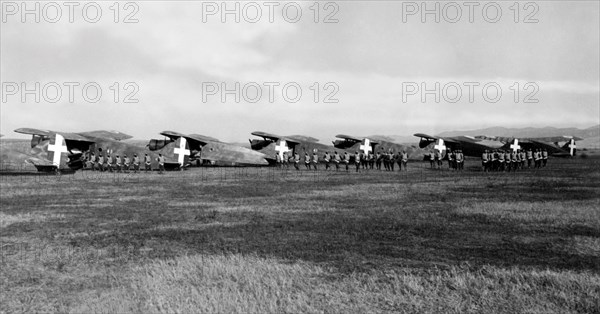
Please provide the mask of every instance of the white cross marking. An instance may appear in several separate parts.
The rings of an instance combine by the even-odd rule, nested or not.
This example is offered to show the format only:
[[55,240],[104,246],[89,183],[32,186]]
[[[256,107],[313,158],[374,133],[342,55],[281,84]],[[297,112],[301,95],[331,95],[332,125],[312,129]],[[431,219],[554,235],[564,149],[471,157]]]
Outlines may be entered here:
[[283,160],[283,153],[285,152],[289,152],[289,149],[285,140],[280,140],[278,145],[276,143],[275,150],[279,155],[281,160]]
[[441,151],[439,152],[442,153],[446,150],[446,146],[444,145],[444,141],[443,139],[439,139],[437,144],[434,147],[434,149]]
[[48,146],[48,150],[54,152],[53,160],[53,164],[59,167],[60,167],[61,157],[62,153],[67,153],[68,151],[67,146],[63,144],[65,141],[63,136],[59,134],[55,134],[55,137],[54,144],[49,144]]
[[364,145],[361,144],[359,148],[359,149],[363,151],[365,155],[368,155],[371,150],[372,152],[372,148],[370,144],[370,140],[367,138],[365,138],[364,141]]
[[572,139],[571,138],[570,143],[568,146],[570,149],[570,155],[573,156],[574,150],[576,147],[574,139]]
[[190,155],[190,150],[188,149],[186,149],[186,139],[183,137],[181,137],[180,140],[180,146],[175,148],[174,151],[175,154],[178,154],[178,163],[183,166],[185,155]]
[[518,139],[514,139],[513,145],[512,143],[510,146],[510,148],[514,151],[516,151],[520,149],[521,148],[519,144],[518,143]]

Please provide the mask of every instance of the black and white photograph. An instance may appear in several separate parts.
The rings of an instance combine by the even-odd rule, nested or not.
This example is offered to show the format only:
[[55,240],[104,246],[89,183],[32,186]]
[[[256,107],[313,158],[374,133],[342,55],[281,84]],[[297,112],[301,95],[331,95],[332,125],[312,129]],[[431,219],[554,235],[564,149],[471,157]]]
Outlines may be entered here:
[[476,1],[311,0],[289,1],[112,0],[79,1],[0,0],[0,313],[600,313],[600,2],[596,0]]

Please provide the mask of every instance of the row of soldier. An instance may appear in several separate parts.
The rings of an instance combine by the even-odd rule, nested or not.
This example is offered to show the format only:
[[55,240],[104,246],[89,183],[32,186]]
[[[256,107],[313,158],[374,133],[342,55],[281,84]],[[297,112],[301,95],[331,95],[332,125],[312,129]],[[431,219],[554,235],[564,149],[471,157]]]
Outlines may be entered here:
[[[408,154],[404,151],[394,154],[392,150],[385,152],[383,150],[374,154],[370,152],[368,154],[356,152],[352,155],[345,151],[343,155],[336,151],[332,154],[327,151],[322,157],[325,164],[325,170],[332,168],[332,163],[335,167],[336,171],[340,170],[343,165],[348,172],[352,164],[357,172],[362,168],[363,170],[372,169],[382,170],[382,168],[388,171],[394,171],[396,162],[400,171],[404,168],[407,172]],[[283,169],[288,169],[291,163],[296,170],[300,170],[301,157],[297,152],[288,155],[286,151],[281,154],[276,154],[276,163]],[[306,170],[314,169],[318,171],[319,157],[317,152],[313,151],[312,156],[306,151],[303,159]]]
[[[447,155],[448,161],[448,165],[449,169],[460,171],[464,170],[464,165],[465,157],[462,150],[456,150],[454,151],[448,150]],[[430,164],[430,168],[434,169],[435,168],[441,169],[443,162],[442,163],[443,158],[442,153],[438,150],[430,151],[429,158]]]
[[[84,165],[89,166],[92,171],[98,171],[105,172],[103,171],[116,172],[128,172],[132,169],[135,174],[140,170],[141,160],[139,156],[134,153],[131,159],[127,154],[123,154],[123,156],[117,155],[113,158],[109,153],[106,157],[102,154],[95,155],[93,152],[84,160]],[[146,153],[143,160],[146,171],[152,171],[152,158]],[[160,153],[156,160],[158,163],[158,169],[161,173],[165,170],[164,166],[165,162],[165,158]]]
[[485,150],[482,154],[482,169],[484,172],[493,171],[515,171],[521,169],[525,169],[525,164],[527,164],[527,168],[531,168],[532,163],[535,169],[539,168],[546,167],[548,158],[548,152],[544,149],[537,149],[534,151],[531,149],[526,150],[513,150],[512,152],[508,151],[498,150],[491,151]]

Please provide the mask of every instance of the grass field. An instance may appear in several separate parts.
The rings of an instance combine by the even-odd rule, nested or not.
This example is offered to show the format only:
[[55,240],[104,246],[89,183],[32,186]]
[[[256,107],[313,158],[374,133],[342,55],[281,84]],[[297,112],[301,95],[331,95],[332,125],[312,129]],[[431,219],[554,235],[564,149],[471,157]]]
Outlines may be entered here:
[[60,176],[0,176],[1,197],[0,224],[1,233],[0,312],[184,312],[253,312],[357,312],[600,313],[600,158],[551,159],[548,168],[511,173],[480,173],[477,160],[468,161],[464,172],[430,171],[428,163],[411,162],[409,172],[284,172],[271,168],[210,168],[160,174],[101,174],[86,172]]

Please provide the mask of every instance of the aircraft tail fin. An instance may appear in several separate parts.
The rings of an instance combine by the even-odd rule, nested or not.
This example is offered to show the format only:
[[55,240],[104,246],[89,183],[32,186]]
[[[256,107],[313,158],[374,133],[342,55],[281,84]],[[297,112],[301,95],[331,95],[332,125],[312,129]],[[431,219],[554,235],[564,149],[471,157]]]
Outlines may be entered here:
[[562,149],[568,152],[571,156],[575,156],[576,154],[576,143],[574,138],[571,138],[570,140],[565,143],[562,147]]

